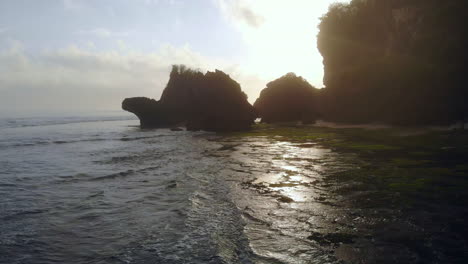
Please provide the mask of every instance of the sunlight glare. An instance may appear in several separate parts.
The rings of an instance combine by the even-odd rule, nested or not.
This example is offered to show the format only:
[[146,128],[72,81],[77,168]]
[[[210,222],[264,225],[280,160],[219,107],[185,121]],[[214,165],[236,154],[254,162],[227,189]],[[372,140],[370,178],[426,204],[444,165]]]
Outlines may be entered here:
[[248,58],[246,64],[242,66],[249,72],[257,72],[263,79],[270,80],[276,79],[289,72],[293,72],[304,77],[312,84],[319,88],[323,86],[323,69],[322,58],[316,46],[316,37],[318,33],[318,26],[321,16],[326,13],[330,4],[337,1],[331,0],[324,0],[316,1],[304,0],[282,1],[260,0],[246,0],[241,2],[241,6],[251,9],[252,13],[261,18],[262,23],[257,26],[253,26],[246,23],[238,23],[236,24],[241,33],[248,48]]

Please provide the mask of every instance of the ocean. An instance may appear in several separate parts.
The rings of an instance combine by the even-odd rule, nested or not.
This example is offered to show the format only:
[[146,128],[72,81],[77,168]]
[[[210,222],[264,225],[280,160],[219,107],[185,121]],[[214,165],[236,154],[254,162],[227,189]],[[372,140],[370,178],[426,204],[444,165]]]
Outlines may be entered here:
[[[167,129],[141,130],[137,119],[127,115],[102,116],[48,117],[0,119],[0,263],[204,263],[341,263],[340,259],[357,259],[364,254],[369,263],[387,263],[381,260],[415,262],[419,261],[416,253],[393,241],[379,241],[377,237],[370,237],[369,224],[384,223],[399,230],[410,230],[412,226],[398,208],[354,208],[346,201],[350,198],[330,193],[335,183],[323,179],[328,175],[355,166],[355,156],[336,152],[313,143],[307,144],[290,142],[264,137],[239,138],[205,132],[171,131]],[[350,244],[358,242],[358,253]]]
[[141,131],[138,126],[138,120],[125,116],[93,116],[89,117],[70,117],[3,119],[0,124],[0,263],[235,263],[239,261],[248,263],[253,255],[243,232],[243,223],[237,207],[229,195],[228,177],[223,177],[222,171],[229,160],[205,155],[208,150],[216,149],[219,145],[208,140],[214,135],[208,133],[174,132],[167,129]]

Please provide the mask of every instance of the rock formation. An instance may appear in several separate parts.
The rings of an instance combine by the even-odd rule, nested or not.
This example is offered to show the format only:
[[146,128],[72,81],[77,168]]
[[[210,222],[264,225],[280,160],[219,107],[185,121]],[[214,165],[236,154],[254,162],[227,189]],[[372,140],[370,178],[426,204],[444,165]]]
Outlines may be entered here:
[[134,113],[140,120],[140,124],[141,128],[153,128],[168,127],[173,126],[177,124],[176,120],[171,120],[166,113],[165,107],[163,107],[161,103],[155,100],[144,97],[136,97],[132,98],[126,98],[122,103],[122,109]]
[[393,124],[447,124],[458,120],[462,120],[468,116],[468,104],[464,103],[468,95],[465,63],[468,59],[466,49],[468,43],[467,38],[466,15],[468,11],[467,0],[453,0],[449,1],[431,0],[353,0],[349,3],[332,4],[327,14],[322,17],[318,39],[318,47],[324,59],[324,83],[326,87],[320,100],[322,114],[324,118],[331,121],[360,123],[381,122]]
[[221,71],[203,73],[189,69],[182,65],[180,66],[174,66],[170,74],[170,79],[159,101],[141,97],[125,99],[122,104],[122,108],[127,111],[134,113],[140,120],[142,128],[172,127],[183,124],[189,130],[224,131],[230,131],[245,130],[249,129],[254,122],[256,115],[252,106],[248,103],[246,94],[242,92],[239,84],[233,80],[226,74]]
[[271,123],[278,122],[301,121],[304,123],[314,123],[318,115],[316,104],[316,97],[318,93],[318,90],[312,86],[305,80],[301,77],[296,76],[293,72],[288,74],[267,84],[266,88],[262,90],[260,96],[254,104],[254,107],[261,118],[261,122]]

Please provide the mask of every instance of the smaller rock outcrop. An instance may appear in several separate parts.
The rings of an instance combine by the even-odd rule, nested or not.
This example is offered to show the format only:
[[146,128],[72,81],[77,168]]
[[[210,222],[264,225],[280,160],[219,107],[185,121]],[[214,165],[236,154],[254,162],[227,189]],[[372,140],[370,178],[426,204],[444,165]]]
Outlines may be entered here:
[[141,128],[154,128],[169,127],[177,125],[177,120],[174,120],[168,117],[166,108],[159,102],[155,100],[144,97],[135,97],[133,98],[126,98],[122,103],[122,109],[130,112],[136,115],[140,120],[140,124]]
[[250,129],[256,117],[255,109],[248,103],[246,94],[242,92],[240,85],[226,74],[222,71],[208,72],[205,74],[182,66],[174,65],[170,75],[170,79],[159,101],[151,99],[139,97],[125,99],[122,104],[122,108],[127,111],[134,113],[140,119],[141,127],[146,128],[175,127],[173,126],[185,125],[188,130],[225,131],[237,131]]
[[319,90],[310,85],[305,79],[292,73],[288,73],[280,78],[268,83],[266,88],[262,90],[260,96],[254,103],[254,107],[261,118],[261,121],[268,123],[280,122],[301,121],[306,124],[314,123],[318,116],[318,113],[315,100]]

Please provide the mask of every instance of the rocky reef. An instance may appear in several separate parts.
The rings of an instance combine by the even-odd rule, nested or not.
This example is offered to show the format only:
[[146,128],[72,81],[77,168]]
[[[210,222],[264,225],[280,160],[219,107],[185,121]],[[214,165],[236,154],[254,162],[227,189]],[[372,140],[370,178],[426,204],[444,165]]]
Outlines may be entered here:
[[289,73],[269,83],[268,83],[266,88],[262,90],[260,96],[254,103],[254,107],[261,118],[261,121],[267,123],[299,121],[303,123],[314,123],[318,116],[318,112],[315,101],[319,90],[310,85],[305,79],[292,73]]
[[256,113],[253,107],[248,103],[246,94],[242,92],[240,85],[223,72],[218,70],[204,74],[181,65],[174,65],[171,72],[169,81],[159,101],[142,97],[128,98],[122,102],[122,109],[134,113],[140,120],[141,128],[154,128],[169,127],[185,125],[188,130],[227,131],[237,131],[250,129],[256,118]]

